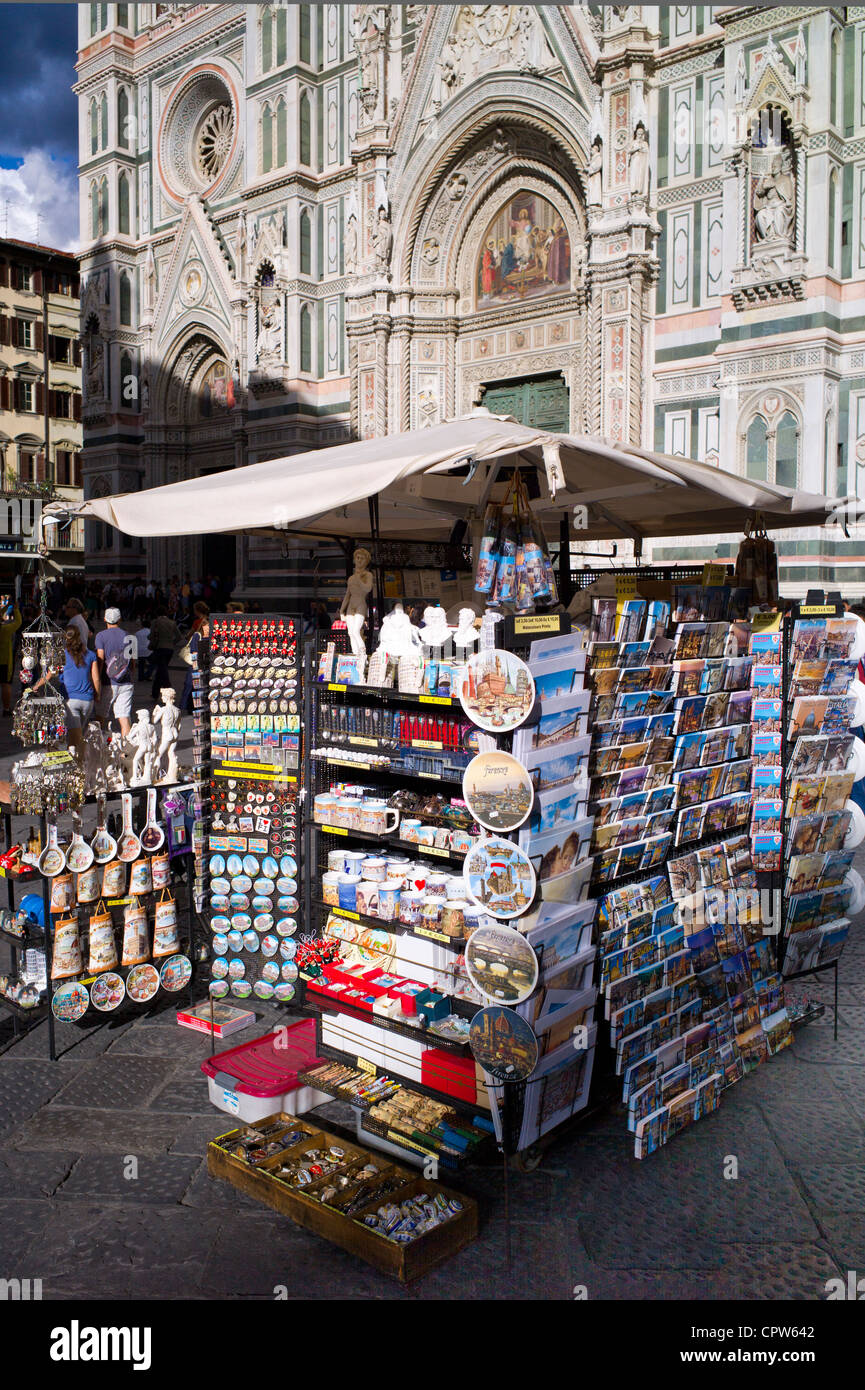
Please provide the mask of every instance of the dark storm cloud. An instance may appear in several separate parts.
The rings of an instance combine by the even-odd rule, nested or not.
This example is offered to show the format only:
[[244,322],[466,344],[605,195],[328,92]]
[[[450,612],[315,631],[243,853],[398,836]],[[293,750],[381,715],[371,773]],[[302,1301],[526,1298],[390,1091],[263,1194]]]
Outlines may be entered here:
[[0,155],[14,157],[36,147],[64,160],[77,164],[77,100],[70,88],[76,77],[74,66],[77,54],[77,4],[22,4],[0,3]]

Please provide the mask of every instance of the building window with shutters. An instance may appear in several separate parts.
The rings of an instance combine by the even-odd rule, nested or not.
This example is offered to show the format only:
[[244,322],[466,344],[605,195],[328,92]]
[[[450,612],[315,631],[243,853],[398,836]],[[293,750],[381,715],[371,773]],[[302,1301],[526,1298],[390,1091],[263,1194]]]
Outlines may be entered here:
[[71,365],[72,359],[72,345],[70,339],[49,334],[49,360],[53,363],[64,365]]
[[36,451],[30,448],[19,448],[18,471],[18,478],[21,483],[35,483],[38,479],[38,456]]
[[27,381],[18,381],[17,385],[18,389],[17,393],[18,399],[18,411],[26,413],[34,413],[36,409],[36,399],[35,384]]
[[54,418],[70,420],[73,418],[72,413],[72,392],[56,390],[50,393],[51,399],[51,414]]
[[32,292],[33,288],[33,273],[30,267],[23,265],[14,266],[14,288],[23,292]]
[[15,319],[17,330],[17,340],[16,344],[19,348],[32,349],[34,346],[34,335],[33,331],[34,325],[30,319]]

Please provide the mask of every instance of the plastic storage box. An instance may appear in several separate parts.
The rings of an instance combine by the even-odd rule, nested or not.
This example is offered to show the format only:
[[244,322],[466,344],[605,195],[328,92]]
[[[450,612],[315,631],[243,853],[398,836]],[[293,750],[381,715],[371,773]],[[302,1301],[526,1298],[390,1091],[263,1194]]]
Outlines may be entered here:
[[333,1099],[329,1094],[298,1084],[297,1074],[321,1063],[315,1052],[315,1025],[313,1020],[303,1020],[287,1027],[216,1054],[201,1063],[201,1069],[208,1079],[209,1099],[214,1106],[248,1123],[254,1123],[278,1111],[298,1115]]

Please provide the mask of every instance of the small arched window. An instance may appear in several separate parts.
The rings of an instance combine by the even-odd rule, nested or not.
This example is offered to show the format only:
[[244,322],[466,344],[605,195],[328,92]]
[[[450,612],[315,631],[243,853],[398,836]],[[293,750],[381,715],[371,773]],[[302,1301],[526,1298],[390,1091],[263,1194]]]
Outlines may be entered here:
[[108,147],[108,106],[107,95],[103,92],[100,102],[100,124],[101,148],[104,149]]
[[90,207],[91,237],[95,240],[100,235],[100,217],[99,190],[96,181],[93,181],[90,186]]
[[129,29],[129,4],[117,4],[117,26],[120,28]]
[[786,411],[779,422],[776,435],[775,483],[785,487],[794,488],[798,487],[798,452],[799,438],[798,423],[792,412]]
[[830,269],[838,270],[838,221],[839,182],[837,170],[833,170],[829,180],[828,189],[828,253],[827,258]]
[[261,130],[262,172],[266,173],[270,172],[273,166],[273,120],[271,108],[269,103],[265,103],[262,113]]
[[103,176],[100,180],[99,187],[99,234],[103,235],[107,234],[109,225],[109,198],[107,177]]
[[130,148],[129,96],[125,88],[121,88],[118,95],[117,110],[117,142],[119,147],[126,149]]
[[299,109],[299,157],[300,163],[310,167],[312,161],[312,123],[310,98],[308,92],[303,91],[300,98]]
[[119,282],[119,313],[120,323],[125,326],[132,327],[132,289],[130,275],[124,270],[120,275]]
[[89,112],[90,134],[90,151],[91,155],[95,155],[98,151],[99,147],[99,118],[97,102],[94,97],[90,103]]
[[842,77],[842,59],[841,46],[842,42],[840,30],[834,29],[832,41],[832,55],[830,79],[830,122],[837,127],[841,124],[841,94],[840,89]]
[[130,235],[130,195],[129,178],[124,170],[119,174],[118,187],[118,229],[121,234]]
[[287,33],[287,22],[286,9],[281,6],[276,10],[276,65],[280,66],[286,63],[287,47],[286,37]]
[[286,107],[284,99],[280,96],[275,109],[275,156],[274,161],[275,167],[280,168],[284,167],[287,161],[287,128]]
[[312,247],[311,218],[308,209],[302,209],[300,216],[299,261],[300,273],[306,275],[312,275]]
[[311,373],[312,369],[312,320],[310,307],[307,303],[301,307],[300,320],[300,368],[302,372]]
[[749,424],[746,435],[746,472],[748,477],[758,481],[768,481],[768,432],[766,420],[760,415],[756,415]]
[[121,354],[120,363],[120,395],[122,404],[133,409],[138,409],[137,382],[135,378],[133,361],[131,355],[125,351]]

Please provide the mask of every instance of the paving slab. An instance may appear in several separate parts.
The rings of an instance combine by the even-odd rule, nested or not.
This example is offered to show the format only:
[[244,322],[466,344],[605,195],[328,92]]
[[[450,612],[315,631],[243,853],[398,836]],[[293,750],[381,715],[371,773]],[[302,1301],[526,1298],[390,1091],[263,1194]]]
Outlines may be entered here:
[[11,1133],[8,1139],[13,1148],[40,1150],[54,1148],[66,1150],[75,1147],[82,1152],[137,1153],[164,1153],[177,1138],[182,1121],[177,1113],[163,1114],[130,1110],[98,1111],[67,1107],[47,1107]]
[[80,1157],[55,1194],[57,1200],[103,1198],[108,1207],[118,1202],[124,1205],[142,1203],[162,1205],[180,1204],[200,1165],[200,1160],[192,1156],[172,1155],[118,1155],[90,1154]]

